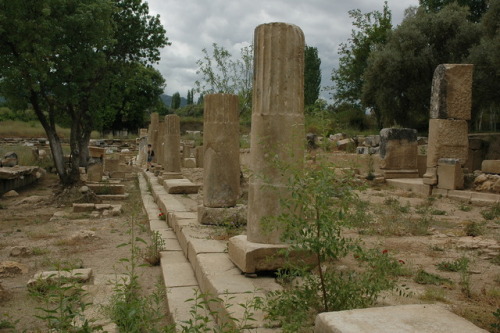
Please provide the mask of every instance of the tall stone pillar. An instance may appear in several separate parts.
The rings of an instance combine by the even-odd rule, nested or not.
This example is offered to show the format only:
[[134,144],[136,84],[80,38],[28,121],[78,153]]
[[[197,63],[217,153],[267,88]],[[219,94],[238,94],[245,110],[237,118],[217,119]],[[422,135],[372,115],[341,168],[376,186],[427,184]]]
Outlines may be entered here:
[[[158,136],[159,122],[159,114],[155,112],[151,114],[151,120],[148,131],[148,144],[151,144],[154,151],[158,150],[157,143]],[[157,162],[156,155],[153,159],[154,162]]]
[[160,121],[158,127],[157,136],[157,140],[155,152],[157,163],[161,164],[163,168],[165,164],[165,143],[166,125],[165,121]]
[[468,153],[468,122],[471,118],[472,93],[472,83],[473,65],[467,64],[441,64],[435,69],[432,86],[430,112],[429,133],[427,155],[427,170],[423,177],[423,183],[430,185],[435,185],[439,183],[438,174],[438,161],[443,158],[450,159],[457,159],[462,168],[467,161]]
[[166,178],[182,178],[181,171],[180,146],[180,117],[174,114],[166,115],[164,119],[165,132],[164,137],[163,153],[164,159],[164,163],[163,167],[166,174]]
[[267,217],[281,214],[280,199],[289,195],[287,188],[288,175],[276,167],[276,161],[295,168],[303,167],[304,149],[304,35],[299,27],[284,23],[262,24],[255,29],[254,42],[254,76],[253,87],[250,168],[253,175],[249,182],[247,236],[237,236],[230,239],[229,254],[231,259],[243,272],[250,273],[260,270],[278,269],[282,264],[276,260],[269,260],[269,255],[273,255],[278,248],[284,247],[280,240],[281,230],[275,230],[270,233],[263,230],[262,220]]
[[198,207],[198,220],[203,224],[218,224],[225,223],[242,224],[246,223],[245,206],[236,204],[240,194],[239,134],[239,100],[237,95],[227,94],[211,94],[204,97],[205,106],[204,115],[203,165],[204,171],[203,205]]
[[203,144],[204,148],[204,169],[203,182],[204,186],[203,199],[204,206],[218,208],[235,206],[240,193],[239,137],[239,101],[237,95],[225,94],[212,94],[204,97],[205,108],[204,113],[204,140]]

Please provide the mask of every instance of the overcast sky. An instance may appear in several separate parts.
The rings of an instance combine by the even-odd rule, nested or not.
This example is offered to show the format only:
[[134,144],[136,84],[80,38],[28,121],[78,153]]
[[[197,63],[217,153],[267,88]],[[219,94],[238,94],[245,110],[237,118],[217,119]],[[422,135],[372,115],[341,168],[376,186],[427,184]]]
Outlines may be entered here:
[[[382,11],[384,0],[228,0],[148,0],[151,15],[159,14],[171,45],[162,49],[162,58],[159,64],[155,65],[166,79],[165,93],[171,95],[178,91],[182,97],[186,97],[188,90],[195,87],[194,83],[198,78],[196,61],[202,58],[202,49],[206,48],[211,52],[211,45],[215,43],[226,48],[234,56],[239,56],[241,47],[251,44],[255,27],[263,23],[284,22],[298,25],[304,32],[306,44],[317,48],[321,60],[322,82],[323,87],[331,85],[330,76],[333,68],[338,66],[338,52],[339,44],[347,41],[351,34],[352,20],[347,12],[352,9],[359,9],[364,13],[376,10]],[[388,0],[388,6],[392,13],[393,25],[398,25],[402,20],[405,8],[418,5],[418,0]],[[321,91],[321,96],[331,102],[329,93]]]

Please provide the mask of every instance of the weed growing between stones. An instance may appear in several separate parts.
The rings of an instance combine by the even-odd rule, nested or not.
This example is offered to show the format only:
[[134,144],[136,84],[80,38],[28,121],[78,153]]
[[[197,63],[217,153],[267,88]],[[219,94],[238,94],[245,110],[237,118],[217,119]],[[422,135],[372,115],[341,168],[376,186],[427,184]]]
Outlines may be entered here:
[[[237,306],[243,309],[242,318],[235,318],[231,313],[232,308],[234,305],[230,302],[235,298],[228,294],[224,294],[223,298],[200,292],[194,288],[194,296],[185,301],[191,303],[189,314],[191,318],[182,322],[176,330],[184,333],[199,332],[236,333],[241,332],[243,330],[252,328],[252,323],[256,321],[255,316],[255,311],[262,309],[263,305],[263,299],[259,296],[254,296],[244,303],[239,303]],[[229,314],[229,318],[221,318],[218,312],[209,310],[213,306],[218,307],[224,307]],[[252,294],[252,292],[247,293]]]
[[138,242],[146,244],[144,240],[136,235],[137,221],[137,214],[139,207],[131,208],[131,215],[128,227],[128,232],[130,236],[129,242],[118,245],[118,247],[126,246],[130,246],[130,258],[121,258],[119,261],[125,265],[126,277],[116,281],[114,290],[114,294],[110,303],[105,310],[121,332],[162,332],[161,323],[164,318],[165,310],[165,287],[159,280],[153,293],[145,296],[141,295],[141,288],[139,282],[139,277],[137,272],[138,262],[141,256],[141,250],[138,245]]
[[153,231],[151,234],[151,244],[148,245],[142,254],[143,259],[151,266],[158,266],[160,263],[161,255],[161,251],[165,251],[165,242],[161,236],[160,231]]
[[450,279],[444,278],[436,274],[429,273],[425,271],[421,268],[416,274],[413,280],[417,283],[426,285],[430,284],[431,285],[453,285],[453,283]]
[[[79,282],[73,278],[65,278],[56,274],[44,280],[37,281],[30,289],[30,295],[40,300],[44,304],[40,307],[35,308],[40,311],[40,315],[35,316],[44,321],[49,329],[59,332],[76,332],[81,333],[102,331],[102,327],[98,325],[93,325],[92,321],[87,319],[84,314],[85,310],[89,304],[84,301],[86,293]],[[59,271],[57,272],[70,272],[69,270]]]
[[282,214],[264,220],[265,229],[271,231],[275,228],[282,231],[282,241],[291,244],[283,255],[288,256],[297,252],[311,254],[309,260],[288,262],[288,266],[278,272],[278,278],[285,282],[284,290],[274,291],[269,294],[266,310],[273,325],[280,325],[284,332],[299,332],[304,328],[312,325],[316,313],[366,307],[372,305],[383,290],[392,290],[396,288],[394,277],[401,274],[403,262],[399,262],[390,256],[386,250],[365,249],[360,240],[344,236],[343,231],[353,225],[360,225],[362,221],[354,221],[361,216],[351,208],[357,206],[358,198],[354,191],[361,188],[359,181],[350,173],[335,174],[332,170],[332,164],[318,163],[303,171],[293,171],[288,184],[290,195],[281,202]]
[[500,217],[500,204],[495,204],[495,205],[491,207],[488,209],[481,211],[481,214],[485,220],[493,220]]

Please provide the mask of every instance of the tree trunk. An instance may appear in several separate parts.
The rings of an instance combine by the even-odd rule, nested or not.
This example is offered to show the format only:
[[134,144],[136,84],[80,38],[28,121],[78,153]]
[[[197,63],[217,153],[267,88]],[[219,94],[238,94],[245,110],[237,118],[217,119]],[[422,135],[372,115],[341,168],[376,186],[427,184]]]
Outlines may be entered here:
[[30,101],[36,114],[46,133],[50,146],[54,164],[55,167],[61,182],[64,186],[68,186],[72,184],[71,178],[67,171],[65,164],[64,158],[64,154],[61,143],[60,139],[56,131],[55,126],[51,126],[41,108],[38,95],[33,89],[30,93]]

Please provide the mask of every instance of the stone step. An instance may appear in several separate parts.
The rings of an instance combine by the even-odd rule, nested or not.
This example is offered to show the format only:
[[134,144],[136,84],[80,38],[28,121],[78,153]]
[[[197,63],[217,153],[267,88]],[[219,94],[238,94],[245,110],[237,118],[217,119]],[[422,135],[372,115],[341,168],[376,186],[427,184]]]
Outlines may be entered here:
[[[218,240],[210,239],[210,235],[213,231],[214,226],[205,226],[200,223],[196,212],[189,212],[174,195],[167,193],[163,187],[155,185],[156,177],[150,173],[144,173],[151,185],[152,193],[159,207],[165,207],[168,228],[160,231],[167,237],[175,237],[178,241],[179,247],[181,251],[162,254],[162,268],[165,264],[165,281],[167,288],[176,288],[169,297],[169,303],[170,315],[174,318],[171,307],[179,313],[187,313],[191,305],[186,305],[181,295],[191,292],[188,296],[193,297],[193,292],[196,291],[218,301],[209,302],[212,311],[216,312],[218,323],[231,323],[231,318],[236,318],[239,323],[244,322],[245,304],[250,305],[254,297],[264,297],[265,292],[281,288],[272,277],[261,277],[253,279],[245,277],[237,267],[231,262],[227,253],[227,242]],[[277,330],[264,328],[264,313],[260,311],[254,311],[255,322],[251,322],[253,329],[247,331],[276,332]],[[186,261],[191,268],[194,275],[189,272]],[[183,277],[182,281],[178,281],[174,276]],[[194,284],[193,275],[198,286],[197,290]],[[158,221],[154,221],[154,225],[158,226]],[[149,202],[146,195],[145,202]]]

